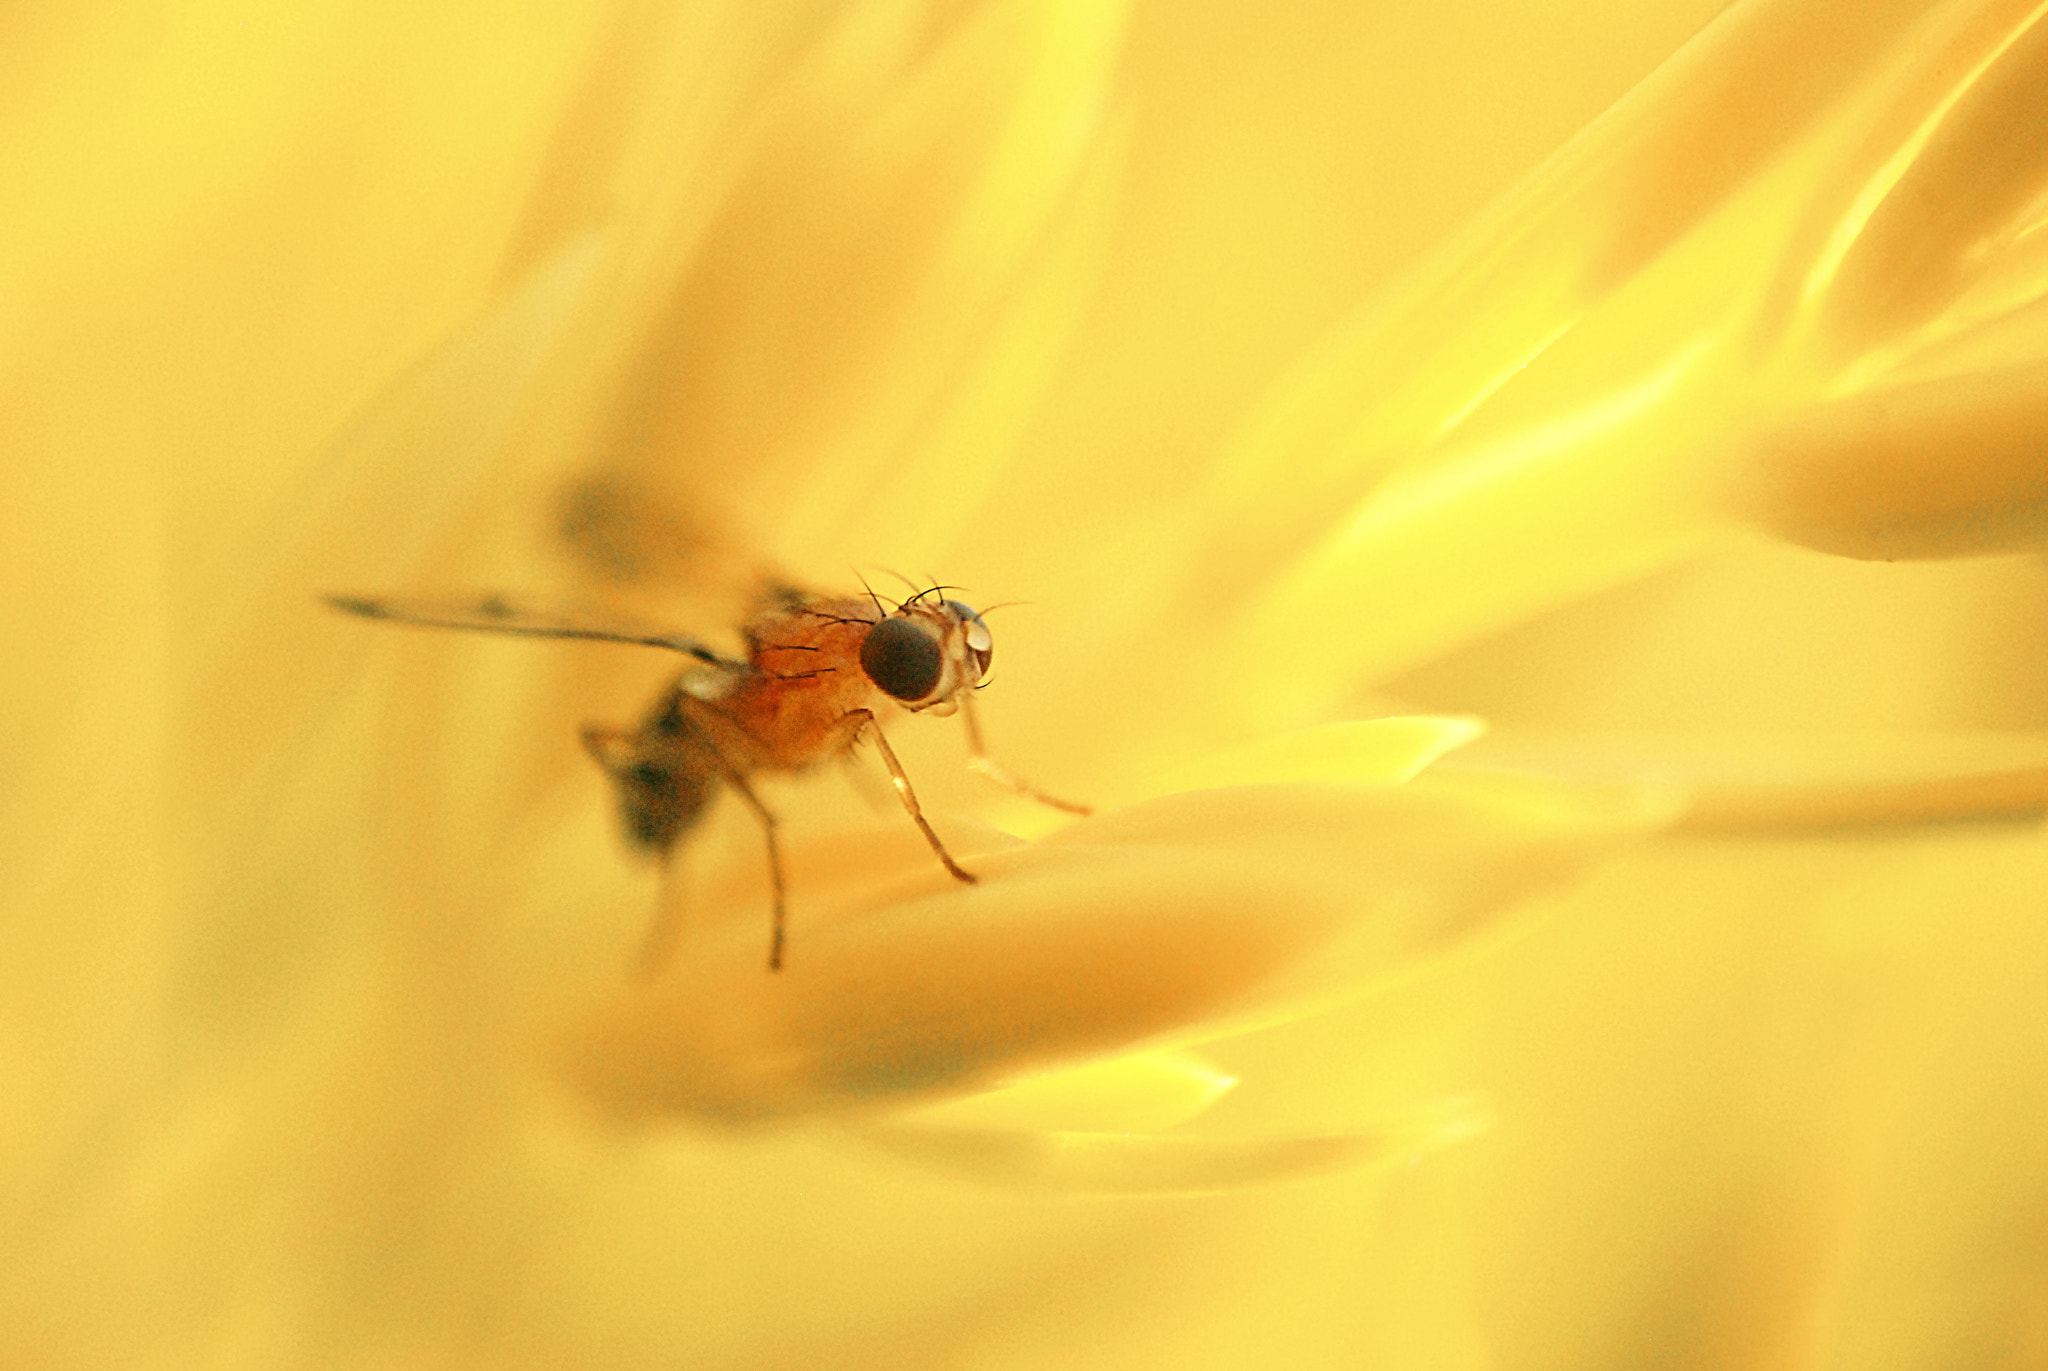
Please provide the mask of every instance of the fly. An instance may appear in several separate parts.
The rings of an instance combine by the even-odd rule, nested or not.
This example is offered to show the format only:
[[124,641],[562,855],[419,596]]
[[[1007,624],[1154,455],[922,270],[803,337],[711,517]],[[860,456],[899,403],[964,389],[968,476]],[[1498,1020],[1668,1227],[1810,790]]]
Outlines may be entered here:
[[[775,815],[756,794],[750,779],[758,773],[798,773],[847,754],[864,738],[875,743],[905,810],[947,872],[965,884],[977,879],[954,859],[924,816],[911,783],[881,728],[878,716],[892,705],[913,713],[960,714],[967,730],[970,768],[1026,797],[1066,812],[1086,815],[1091,808],[1042,793],[996,765],[986,754],[971,699],[992,662],[993,638],[978,612],[934,586],[892,606],[878,596],[826,597],[787,587],[774,589],[744,627],[745,659],[726,658],[689,636],[579,616],[554,616],[522,610],[494,596],[466,605],[332,595],[327,603],[349,614],[403,624],[542,638],[619,642],[665,649],[692,659],[633,728],[585,726],[582,744],[614,784],[626,835],[635,846],[666,859],[723,785],[755,814],[765,834],[772,894],[769,970],[782,969],[786,937],[786,891]],[[650,932],[642,964],[652,973],[666,958],[668,938],[659,927]]]

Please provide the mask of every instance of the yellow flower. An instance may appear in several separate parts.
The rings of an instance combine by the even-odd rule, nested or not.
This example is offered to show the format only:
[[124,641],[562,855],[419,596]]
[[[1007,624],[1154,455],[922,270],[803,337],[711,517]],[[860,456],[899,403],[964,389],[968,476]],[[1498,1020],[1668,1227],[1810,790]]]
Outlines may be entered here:
[[[2038,547],[2041,23],[2017,4],[1740,4],[1467,230],[1424,252],[1675,48],[1717,6],[1245,11],[989,0],[985,3],[251,10],[187,2],[140,23],[26,10],[4,26],[7,299],[11,676],[4,799],[10,1205],[0,1355],[9,1365],[1249,1365],[2030,1364],[2041,1352],[2040,837],[2044,579],[2031,555],[1895,566],[1881,560]],[[576,726],[633,717],[672,665],[649,653],[374,631],[318,610],[322,590],[529,591],[715,630],[765,568],[828,588],[886,565],[1007,600],[985,726],[1005,762],[1106,812],[1068,827],[961,777],[952,729],[907,719],[890,732],[939,827],[984,881],[956,888],[897,813],[868,813],[829,775],[770,790],[790,845],[792,964],[769,976],[759,831],[721,809],[665,875],[626,862]],[[651,909],[682,927],[670,973],[640,987],[623,970]]]

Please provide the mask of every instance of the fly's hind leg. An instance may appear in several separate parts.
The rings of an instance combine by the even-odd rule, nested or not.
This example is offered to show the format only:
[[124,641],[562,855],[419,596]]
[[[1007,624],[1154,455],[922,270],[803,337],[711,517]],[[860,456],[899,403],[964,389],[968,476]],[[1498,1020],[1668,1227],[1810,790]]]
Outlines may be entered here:
[[752,809],[762,825],[766,846],[772,892],[772,927],[768,967],[771,972],[782,970],[786,937],[786,900],[785,881],[777,834],[778,820],[775,814],[764,805],[737,771],[728,768],[725,779],[748,807]]
[[907,775],[870,710],[857,708],[843,716],[849,724],[852,738],[858,738],[865,732],[877,745],[904,808],[946,870],[958,880],[972,885],[979,879],[957,863],[924,816]]
[[[721,782],[731,787],[762,823],[766,840],[773,905],[769,969],[782,968],[786,921],[785,883],[777,836],[777,820],[692,715],[700,704],[678,687],[665,696],[640,729],[629,731],[586,726],[583,744],[618,787],[622,820],[630,841],[666,860],[685,831],[694,824]],[[651,979],[665,967],[679,933],[679,910],[665,901],[651,922],[639,958],[639,973]]]
[[[630,844],[666,863],[684,832],[693,826],[715,791],[718,777],[696,765],[672,741],[649,732],[586,726],[581,734],[585,748],[614,783],[621,826]],[[659,901],[641,943],[636,970],[641,977],[652,980],[666,966],[680,932],[680,909],[672,901]]]

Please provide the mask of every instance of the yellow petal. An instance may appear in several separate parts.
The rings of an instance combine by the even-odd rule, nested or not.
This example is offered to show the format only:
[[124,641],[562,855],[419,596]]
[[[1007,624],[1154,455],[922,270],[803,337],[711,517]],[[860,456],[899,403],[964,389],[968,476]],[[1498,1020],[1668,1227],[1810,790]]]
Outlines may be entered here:
[[1748,441],[1749,460],[1731,483],[1731,508],[1790,541],[1838,555],[1887,560],[1984,554],[2023,548],[2048,538],[2048,366],[2030,364],[1869,391],[1797,410],[1763,428]]
[[1471,717],[1408,716],[1327,725],[1272,736],[1250,744],[1213,753],[1163,772],[1154,787],[1158,791],[1192,790],[1219,786],[1298,783],[1397,784],[1407,781],[1443,755],[1484,735],[1485,721]]
[[905,1127],[1031,1131],[1144,1132],[1171,1128],[1203,1112],[1237,1083],[1237,1078],[1222,1072],[1193,1052],[1178,1051],[1123,1054],[1053,1072],[1024,1077],[997,1089],[900,1113],[891,1122]]
[[2048,812],[2048,734],[1984,733],[1802,732],[1637,735],[1517,735],[1494,738],[1446,770],[1447,780],[1469,769],[1501,768],[1551,776],[1665,783],[1686,796],[1680,827],[1692,831],[1763,832],[2026,818]]
[[798,849],[791,863],[791,947],[782,973],[765,972],[760,882],[674,915],[684,929],[671,969],[658,984],[626,991],[583,1026],[570,1052],[571,1077],[601,1108],[627,1115],[672,1111],[735,1120],[895,1105],[967,1092],[1087,1056],[1175,1038],[1210,1036],[1227,1026],[1355,992],[1582,870],[1590,860],[1671,817],[1660,796],[1482,779],[1440,789],[1275,785],[1173,795],[1080,822],[1037,844],[968,859],[981,883],[966,888],[949,881],[901,824]]

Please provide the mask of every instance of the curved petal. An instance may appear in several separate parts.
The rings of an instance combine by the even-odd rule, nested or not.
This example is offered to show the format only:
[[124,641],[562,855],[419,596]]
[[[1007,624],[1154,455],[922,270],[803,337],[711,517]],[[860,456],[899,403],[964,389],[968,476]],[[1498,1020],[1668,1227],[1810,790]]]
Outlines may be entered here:
[[764,972],[759,884],[694,910],[667,978],[622,994],[581,1027],[569,1051],[571,1077],[603,1109],[625,1115],[676,1112],[732,1121],[910,1103],[973,1091],[1060,1063],[1148,1042],[1213,1035],[1236,1023],[1344,995],[1481,925],[1673,814],[1664,794],[1480,778],[1436,787],[1265,786],[1176,794],[1077,823],[1043,842],[970,860],[980,884],[953,887],[901,825],[795,854],[791,887],[800,892],[785,971]]
[[1751,462],[1734,485],[1734,507],[1787,540],[1821,551],[1866,559],[1936,558],[2024,549],[2048,537],[2048,364],[2034,363],[1865,392],[1799,410],[1764,428],[1750,442]]
[[1582,778],[1659,780],[1687,795],[1680,828],[1698,832],[1769,832],[2029,818],[2048,812],[2048,737],[2040,734],[1935,732],[1726,733],[1646,737],[1526,734],[1496,738],[1453,763],[1451,769],[1500,767]]

